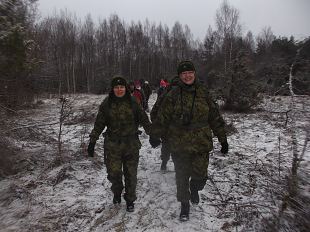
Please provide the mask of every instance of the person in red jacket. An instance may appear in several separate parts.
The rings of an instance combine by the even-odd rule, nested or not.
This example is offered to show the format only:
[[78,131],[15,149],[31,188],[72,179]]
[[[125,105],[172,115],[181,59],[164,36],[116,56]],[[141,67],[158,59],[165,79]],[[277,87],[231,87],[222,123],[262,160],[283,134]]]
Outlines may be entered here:
[[162,94],[166,88],[167,86],[167,84],[165,80],[163,79],[161,79],[159,84],[159,88],[157,92],[157,96],[158,100],[159,98]]
[[143,97],[141,91],[138,89],[136,87],[134,83],[135,82],[130,82],[129,85],[131,93],[131,95],[135,97],[136,99],[136,100],[141,107],[143,107]]

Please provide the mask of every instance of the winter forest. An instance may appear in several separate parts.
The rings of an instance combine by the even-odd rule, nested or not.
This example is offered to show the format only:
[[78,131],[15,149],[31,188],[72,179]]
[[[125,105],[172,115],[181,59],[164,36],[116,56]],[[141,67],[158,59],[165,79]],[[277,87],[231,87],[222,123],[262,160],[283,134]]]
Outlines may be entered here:
[[[258,35],[243,30],[239,10],[224,0],[214,15],[216,24],[209,27],[203,41],[195,40],[189,27],[176,21],[171,28],[163,24],[156,24],[147,20],[135,22],[125,22],[116,13],[95,22],[90,14],[82,20],[66,9],[44,18],[38,17],[37,0],[0,0],[0,231],[262,231],[310,231],[310,145],[310,36],[302,40],[277,36],[267,24]],[[176,75],[177,64],[184,59],[191,59],[196,67],[196,75],[208,88],[213,98],[217,101],[226,124],[230,149],[228,155],[221,154],[218,140],[214,137],[214,148],[211,152],[207,183],[200,195],[201,203],[191,209],[189,222],[178,221],[179,205],[176,199],[176,190],[174,164],[170,159],[167,172],[160,172],[160,147],[153,149],[149,143],[149,137],[142,128],[137,190],[138,197],[134,214],[126,212],[123,205],[116,207],[111,203],[112,195],[103,159],[103,138],[98,139],[94,158],[87,157],[86,149],[100,103],[108,94],[112,77],[118,73],[130,81],[143,79],[149,82],[153,91],[149,101],[149,109],[153,106],[157,97],[156,93],[161,79],[170,79]]]

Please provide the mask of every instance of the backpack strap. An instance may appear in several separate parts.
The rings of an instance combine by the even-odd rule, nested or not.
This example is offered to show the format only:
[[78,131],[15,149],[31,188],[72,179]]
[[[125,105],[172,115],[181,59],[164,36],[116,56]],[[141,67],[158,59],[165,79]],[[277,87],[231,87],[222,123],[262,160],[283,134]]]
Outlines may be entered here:
[[[204,89],[206,101],[209,107],[212,107],[213,105],[217,105],[212,99],[212,98],[209,92],[206,87],[203,87]],[[180,91],[180,95],[182,94],[181,91],[182,93],[181,87],[177,86],[173,86],[171,89],[171,90],[175,89],[177,89],[173,91]],[[171,95],[173,96],[173,100],[176,101],[177,99],[178,94],[173,94],[175,95]]]

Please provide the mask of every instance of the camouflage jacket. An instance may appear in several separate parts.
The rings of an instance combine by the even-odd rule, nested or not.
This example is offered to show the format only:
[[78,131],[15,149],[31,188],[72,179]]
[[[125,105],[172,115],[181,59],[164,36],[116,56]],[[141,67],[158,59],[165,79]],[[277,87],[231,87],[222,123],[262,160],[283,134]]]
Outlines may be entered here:
[[154,122],[157,116],[158,112],[159,109],[164,99],[168,92],[169,92],[167,88],[166,88],[159,97],[159,94],[158,96],[155,103],[152,108],[151,112],[150,113],[151,121]]
[[203,84],[197,81],[192,85],[188,86],[180,82],[166,95],[160,107],[151,131],[151,135],[157,138],[167,138],[170,148],[173,153],[180,152],[198,153],[207,152],[213,149],[212,136],[212,131],[218,138],[220,142],[226,141],[226,133],[224,127],[225,123],[219,112],[217,104],[212,100],[208,94],[207,89]]
[[174,86],[178,85],[179,79],[178,75],[177,77],[176,75],[175,78],[174,76],[170,82],[170,85],[164,89],[162,93],[159,95],[157,97],[155,104],[154,104],[150,113],[151,121],[154,122],[157,116],[159,109],[162,104],[165,97],[168,93],[173,87]]
[[[97,115],[93,130],[90,135],[90,141],[95,142],[98,140],[100,135],[105,128],[106,127],[105,137],[110,141],[121,141],[125,142],[132,141],[140,148],[141,144],[138,138],[138,129],[139,125],[142,125],[148,135],[149,134],[150,128],[150,122],[146,114],[138,104],[133,97],[127,98],[121,98],[119,99],[114,97],[108,96],[101,104]],[[106,140],[105,143],[106,146]]]

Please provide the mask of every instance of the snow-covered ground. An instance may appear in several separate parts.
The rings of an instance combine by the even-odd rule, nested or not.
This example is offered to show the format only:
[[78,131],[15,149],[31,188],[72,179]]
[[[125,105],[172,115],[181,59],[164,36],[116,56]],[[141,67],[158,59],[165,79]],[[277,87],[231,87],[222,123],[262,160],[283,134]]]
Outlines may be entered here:
[[[137,199],[134,213],[126,213],[124,200],[119,207],[112,204],[112,195],[103,160],[103,137],[96,143],[95,158],[88,158],[86,154],[88,135],[92,128],[98,107],[105,96],[89,95],[78,95],[69,98],[73,108],[66,108],[71,114],[65,121],[62,134],[62,161],[60,165],[54,162],[58,152],[59,115],[61,103],[56,99],[46,99],[37,108],[19,113],[17,117],[7,119],[7,124],[12,126],[5,132],[13,135],[9,142],[19,147],[19,154],[23,154],[23,158],[19,158],[20,165],[25,168],[16,174],[0,179],[0,231],[179,231],[258,231],[263,220],[267,220],[277,214],[282,203],[284,194],[287,190],[286,179],[290,174],[293,156],[293,138],[297,139],[297,152],[304,155],[301,159],[299,173],[309,181],[310,146],[305,141],[309,140],[310,116],[310,97],[296,98],[295,109],[290,105],[291,101],[290,97],[281,97],[267,98],[262,105],[261,110],[251,114],[243,114],[223,113],[224,117],[228,124],[232,123],[237,130],[228,137],[230,148],[228,155],[222,155],[216,138],[213,139],[215,147],[210,156],[209,179],[203,191],[200,192],[201,201],[198,206],[191,206],[189,222],[182,222],[178,220],[180,205],[176,200],[175,174],[172,160],[168,164],[168,171],[164,173],[160,172],[160,148],[153,149],[149,144],[147,135],[143,132],[140,136],[142,144],[138,174]],[[309,182],[305,181],[302,187],[305,193],[310,192]],[[149,106],[153,105],[156,98],[154,93],[150,99]]]

